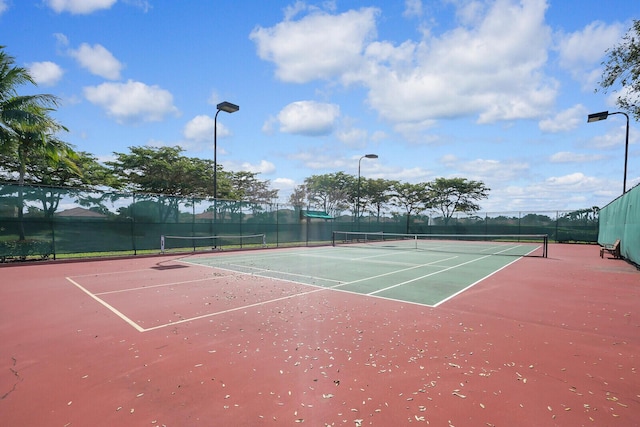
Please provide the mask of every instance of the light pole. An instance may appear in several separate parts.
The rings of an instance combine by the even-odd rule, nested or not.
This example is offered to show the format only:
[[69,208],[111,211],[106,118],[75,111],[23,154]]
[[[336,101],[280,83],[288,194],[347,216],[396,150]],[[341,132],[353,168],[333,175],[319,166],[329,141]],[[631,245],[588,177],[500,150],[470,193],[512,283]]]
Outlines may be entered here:
[[217,104],[217,111],[214,118],[214,183],[213,181],[214,189],[214,202],[217,198],[217,117],[220,111],[223,111],[229,113],[233,113],[239,110],[239,106],[225,101]]
[[624,168],[623,187],[623,194],[626,193],[627,166],[628,156],[629,134],[629,117],[627,113],[621,112],[611,112],[605,111],[588,115],[588,123],[604,120],[606,120],[609,115],[620,114],[624,115],[626,118],[626,129],[625,152]]
[[360,193],[361,171],[361,162],[362,158],[375,159],[379,158],[377,154],[367,154],[359,158],[358,167],[358,175],[357,190],[356,211],[356,215],[357,231],[360,231],[359,226],[360,201]]

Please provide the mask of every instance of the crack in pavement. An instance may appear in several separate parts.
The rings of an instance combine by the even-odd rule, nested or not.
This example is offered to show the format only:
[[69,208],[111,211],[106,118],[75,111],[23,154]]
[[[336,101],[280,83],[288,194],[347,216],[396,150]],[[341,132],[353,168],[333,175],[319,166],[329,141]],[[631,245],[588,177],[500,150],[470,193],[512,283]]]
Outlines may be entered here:
[[17,359],[14,357],[12,357],[13,364],[9,369],[16,378],[17,379],[12,388],[7,392],[0,397],[0,400],[3,400],[16,390],[18,384],[23,381],[23,378],[21,377],[16,369],[14,369],[17,363]]

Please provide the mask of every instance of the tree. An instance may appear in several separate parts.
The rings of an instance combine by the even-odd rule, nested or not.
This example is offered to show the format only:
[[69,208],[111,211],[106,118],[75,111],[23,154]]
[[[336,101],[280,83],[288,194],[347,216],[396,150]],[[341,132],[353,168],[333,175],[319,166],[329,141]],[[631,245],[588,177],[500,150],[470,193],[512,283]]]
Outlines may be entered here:
[[27,84],[37,85],[25,68],[14,66],[15,58],[7,54],[4,50],[5,46],[0,46],[0,152],[5,152],[9,149],[9,145],[15,142],[16,135],[15,124],[20,123],[23,131],[43,128],[43,122],[47,122],[51,119],[46,115],[42,115],[48,108],[57,106],[58,98],[50,94],[18,95],[18,87]]
[[18,87],[28,83],[36,85],[33,79],[25,68],[14,66],[15,59],[4,52],[4,46],[0,46],[0,152],[9,163],[13,161],[17,168],[19,189],[17,198],[19,230],[19,241],[25,241],[25,234],[23,218],[24,212],[24,187],[28,159],[40,156],[50,164],[57,164],[61,159],[72,157],[73,151],[70,146],[57,138],[55,133],[67,129],[50,117],[51,107],[56,106],[58,101],[55,96],[43,94],[22,96],[18,94]]
[[640,20],[634,20],[632,26],[622,39],[621,43],[607,50],[607,59],[602,64],[604,68],[599,84],[605,93],[609,90],[615,88],[619,95],[617,99],[617,106],[635,116],[636,120],[640,119]]
[[177,147],[130,147],[130,153],[114,153],[116,157],[115,161],[106,162],[120,183],[124,184],[124,188],[132,191],[166,195],[207,197],[213,195],[213,161],[191,158],[181,155],[184,149]]
[[[65,163],[74,174],[80,174],[79,170],[68,160],[73,158],[75,154],[69,145],[56,137],[55,133],[65,128],[48,116],[47,109],[36,105],[31,105],[26,108],[32,116],[24,116],[21,121],[8,121],[7,123],[10,134],[3,150],[4,155],[15,162],[18,176],[18,194],[17,201],[18,207],[19,241],[25,240],[25,234],[23,218],[25,214],[23,210],[25,197],[24,186],[27,175],[27,168],[30,164],[30,160],[37,158],[49,167],[55,167],[60,163]],[[29,117],[39,117],[36,122],[29,121]]]
[[270,180],[262,181],[257,178],[258,173],[256,173],[245,171],[235,172],[230,174],[230,179],[233,195],[233,199],[247,201],[255,203],[271,203],[277,196],[278,190],[274,190],[270,189]]
[[438,178],[427,185],[428,189],[424,201],[426,206],[430,209],[435,209],[441,213],[446,226],[455,212],[472,213],[480,209],[476,201],[487,198],[490,190],[481,181],[469,181],[465,178]]
[[305,179],[305,184],[307,192],[307,198],[310,203],[327,212],[335,214],[349,206],[349,198],[353,193],[352,189],[355,187],[355,182],[356,178],[343,172],[337,172],[323,175],[314,175]]
[[[155,200],[158,210],[158,217],[161,222],[166,222],[171,216],[174,221],[178,221],[180,198],[203,197],[211,196],[213,192],[213,161],[187,157],[180,154],[183,150],[179,147],[130,147],[130,153],[115,153],[116,160],[105,163],[111,168],[114,175],[125,189],[136,192],[147,193],[145,198]],[[223,180],[219,180],[218,185],[223,184]],[[175,197],[165,197],[169,195]]]
[[366,179],[361,190],[361,212],[365,211],[367,205],[370,205],[375,213],[379,222],[382,210],[390,201],[392,196],[391,191],[394,181],[382,179]]
[[427,183],[421,183],[416,184],[406,183],[402,183],[395,181],[391,185],[391,203],[396,206],[403,208],[406,214],[406,233],[409,233],[411,216],[425,210],[427,206],[425,203],[427,196]]
[[298,206],[299,207],[304,206],[307,195],[306,185],[299,185],[294,188],[292,193],[289,198],[289,203],[294,206]]

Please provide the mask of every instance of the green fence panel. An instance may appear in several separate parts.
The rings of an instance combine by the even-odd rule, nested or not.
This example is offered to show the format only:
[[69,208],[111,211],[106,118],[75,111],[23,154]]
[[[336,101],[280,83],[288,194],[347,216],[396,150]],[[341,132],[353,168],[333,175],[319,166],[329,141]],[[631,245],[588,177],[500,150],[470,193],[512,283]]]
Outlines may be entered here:
[[620,239],[621,256],[640,266],[640,186],[636,186],[600,210],[600,219],[598,241],[600,245],[610,244]]
[[[412,214],[408,219],[405,213],[391,211],[369,212],[357,219],[351,212],[332,212],[333,219],[309,218],[302,215],[303,210],[323,210],[313,206],[292,206],[286,204],[176,197],[164,195],[6,184],[0,184],[0,259],[92,253],[146,253],[160,251],[160,236],[237,236],[264,234],[269,247],[279,246],[329,244],[333,231],[348,231],[439,234],[548,234],[552,241],[571,241],[594,242],[598,241],[598,224],[597,213],[589,209],[567,212],[506,212],[465,214],[457,213],[446,221],[441,217],[424,214]],[[637,219],[635,223],[626,222],[623,229],[637,230]],[[611,212],[623,209],[612,205]]]

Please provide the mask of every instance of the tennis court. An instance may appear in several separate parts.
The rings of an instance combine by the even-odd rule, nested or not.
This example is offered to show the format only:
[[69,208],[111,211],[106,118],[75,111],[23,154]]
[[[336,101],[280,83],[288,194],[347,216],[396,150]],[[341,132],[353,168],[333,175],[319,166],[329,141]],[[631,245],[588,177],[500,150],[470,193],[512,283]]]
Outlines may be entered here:
[[253,252],[186,259],[186,262],[262,277],[278,279],[340,291],[350,292],[431,306],[436,306],[449,299],[524,256],[546,256],[546,236],[497,236],[492,240],[486,236],[466,236],[464,241],[457,235],[455,240],[445,239],[444,235],[438,236],[368,233],[335,232],[333,247],[326,247],[264,252]]
[[0,397],[0,425],[244,426],[275,425],[385,426],[390,425],[518,425],[523,426],[632,425],[640,416],[636,358],[640,351],[637,329],[638,273],[634,267],[621,261],[599,257],[597,245],[550,245],[548,252],[539,241],[447,242],[435,239],[340,236],[335,247],[222,251],[82,262],[51,262],[0,268]]

